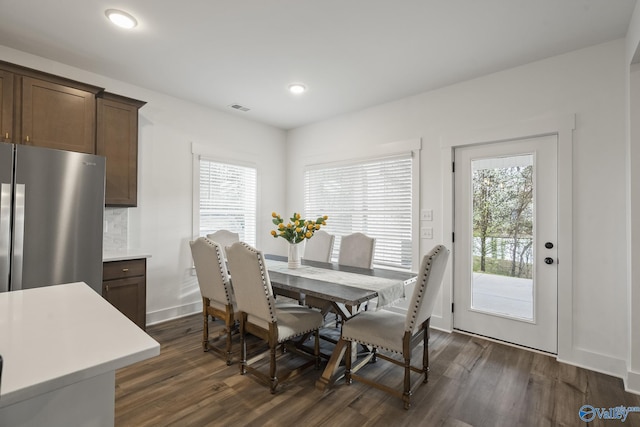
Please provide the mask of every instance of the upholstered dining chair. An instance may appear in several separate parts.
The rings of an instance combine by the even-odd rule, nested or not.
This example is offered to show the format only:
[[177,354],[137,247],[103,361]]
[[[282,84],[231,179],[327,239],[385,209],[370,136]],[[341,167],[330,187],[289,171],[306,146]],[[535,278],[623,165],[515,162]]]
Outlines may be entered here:
[[[241,361],[240,371],[243,375],[248,372],[265,381],[270,385],[271,393],[275,393],[278,384],[298,374],[301,370],[314,364],[318,367],[320,359],[318,335],[318,330],[323,320],[320,312],[301,306],[278,307],[275,303],[271,284],[263,253],[242,242],[238,242],[227,248],[228,264],[233,280],[234,290],[240,315]],[[276,349],[278,344],[312,333],[315,339],[312,361],[278,378],[276,370]],[[258,369],[248,365],[246,358],[246,334],[251,334],[267,342],[270,353],[270,361],[268,375]],[[293,352],[309,356],[293,347]]]
[[322,230],[319,230],[314,233],[313,238],[306,240],[303,258],[306,260],[324,262],[330,262],[334,244],[335,236],[328,233]]
[[357,232],[352,234],[344,236],[341,239],[338,261],[340,265],[364,268],[373,269],[373,257],[375,249],[375,239],[359,232]]
[[[450,251],[442,245],[437,245],[422,260],[413,294],[406,315],[385,310],[361,312],[343,324],[341,339],[350,342],[356,342],[373,348],[373,356],[404,367],[404,378],[402,391],[351,372],[352,362],[351,351],[346,351],[345,364],[345,377],[347,385],[356,380],[384,391],[403,400],[405,410],[410,407],[412,394],[421,382],[417,381],[411,385],[411,371],[424,375],[423,382],[427,383],[429,366],[428,347],[430,319],[442,281]],[[422,342],[423,345],[422,368],[412,366],[411,357],[412,350]],[[376,352],[376,348],[401,355],[403,360]]]
[[226,258],[225,248],[231,245],[236,242],[240,241],[238,233],[232,232],[228,230],[221,229],[213,233],[207,235],[206,237],[211,240],[220,244],[223,252],[224,257]]
[[[190,243],[191,250],[203,303],[203,339],[202,344],[204,352],[210,349],[226,358],[227,365],[231,365],[232,351],[232,334],[237,316],[232,288],[224,257],[224,253],[220,243],[201,237]],[[225,325],[224,333],[226,334],[226,346],[224,351],[215,347],[210,346],[209,339],[209,316],[223,320]]]
[[[305,241],[305,249],[303,259],[311,261],[315,261],[328,263],[331,262],[331,258],[334,246],[335,236],[322,230],[319,230],[314,233],[313,238]],[[331,309],[331,304],[315,297],[306,295],[305,302],[310,307],[320,308],[324,314]],[[293,297],[292,295],[288,295],[286,296]]]
[[[370,269],[373,268],[373,259],[375,248],[375,239],[359,232],[341,237],[339,255],[338,260],[338,264],[345,266],[364,268]],[[340,316],[336,313],[336,327],[342,322]],[[365,302],[364,309],[366,310],[369,304]]]

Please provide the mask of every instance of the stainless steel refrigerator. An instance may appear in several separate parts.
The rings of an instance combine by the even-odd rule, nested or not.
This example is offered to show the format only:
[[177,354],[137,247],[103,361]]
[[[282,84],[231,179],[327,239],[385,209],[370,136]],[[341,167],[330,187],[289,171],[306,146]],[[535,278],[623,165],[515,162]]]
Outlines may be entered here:
[[100,294],[102,285],[102,250],[105,178],[105,158],[100,156],[28,146],[0,143],[0,292],[19,290],[71,282],[84,281]]

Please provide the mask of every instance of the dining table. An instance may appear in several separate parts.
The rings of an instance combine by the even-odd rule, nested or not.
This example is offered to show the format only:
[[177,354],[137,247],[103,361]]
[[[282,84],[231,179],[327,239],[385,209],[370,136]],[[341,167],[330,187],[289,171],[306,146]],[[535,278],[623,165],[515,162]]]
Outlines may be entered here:
[[[287,257],[277,255],[265,254],[265,260],[274,294],[299,295],[299,301],[304,304],[307,299],[324,302],[326,308],[330,307],[346,322],[369,302],[376,299],[376,310],[391,306],[405,299],[405,287],[416,282],[416,274],[406,271],[378,268],[368,269],[314,261],[303,260],[299,268],[288,268]],[[316,384],[316,389],[325,390],[330,387],[344,374],[344,370],[340,365],[346,350],[351,351],[355,361],[358,355],[355,344],[348,348],[345,341],[337,339],[326,366]],[[352,366],[352,370],[356,371],[369,361],[372,353],[370,352]]]

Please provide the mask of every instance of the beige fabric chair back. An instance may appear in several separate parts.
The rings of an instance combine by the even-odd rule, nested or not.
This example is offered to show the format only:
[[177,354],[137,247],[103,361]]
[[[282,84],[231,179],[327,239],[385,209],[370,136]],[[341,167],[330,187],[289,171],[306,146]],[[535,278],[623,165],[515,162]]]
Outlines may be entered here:
[[436,298],[441,287],[444,273],[447,263],[450,251],[443,245],[437,245],[427,254],[423,257],[418,274],[417,280],[410,303],[407,310],[407,316],[405,322],[405,330],[414,334],[423,322],[430,318],[435,304]]
[[189,243],[190,245],[199,285],[202,296],[223,305],[232,304],[233,298],[233,292],[222,251],[221,245],[206,238],[201,237],[196,240]]
[[275,302],[271,285],[263,254],[244,242],[237,242],[227,248],[228,264],[233,283],[238,310],[247,313],[251,321],[255,322],[257,320],[266,323],[276,322]]
[[375,239],[367,236],[365,234],[357,232],[347,236],[343,236],[341,240],[338,263],[341,265],[371,269],[373,266],[373,258],[375,247]]
[[322,230],[318,230],[314,234],[312,238],[306,241],[304,254],[303,258],[306,260],[324,262],[330,262],[334,244],[335,236],[328,233]]
[[207,238],[211,240],[220,244],[224,255],[226,260],[226,255],[225,251],[226,247],[230,246],[234,243],[240,241],[239,234],[226,230],[219,230],[215,232],[207,235]]

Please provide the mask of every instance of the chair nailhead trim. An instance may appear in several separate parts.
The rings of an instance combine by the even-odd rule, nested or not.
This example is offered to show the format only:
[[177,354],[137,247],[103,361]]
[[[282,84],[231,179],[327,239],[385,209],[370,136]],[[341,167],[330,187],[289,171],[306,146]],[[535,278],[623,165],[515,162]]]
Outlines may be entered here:
[[444,246],[439,245],[432,255],[428,258],[426,264],[424,272],[423,272],[417,299],[412,311],[411,320],[408,331],[412,331],[415,326],[415,321],[417,316],[417,312],[421,304],[423,295],[430,273],[432,262],[435,257],[439,254],[443,247]]
[[242,245],[248,250],[257,256],[257,258],[260,270],[263,289],[266,298],[267,298],[271,320],[275,324],[277,321],[275,312],[275,308],[272,303],[272,298],[270,298],[269,289],[266,279],[265,267],[263,263],[261,253],[254,248],[242,241]]

